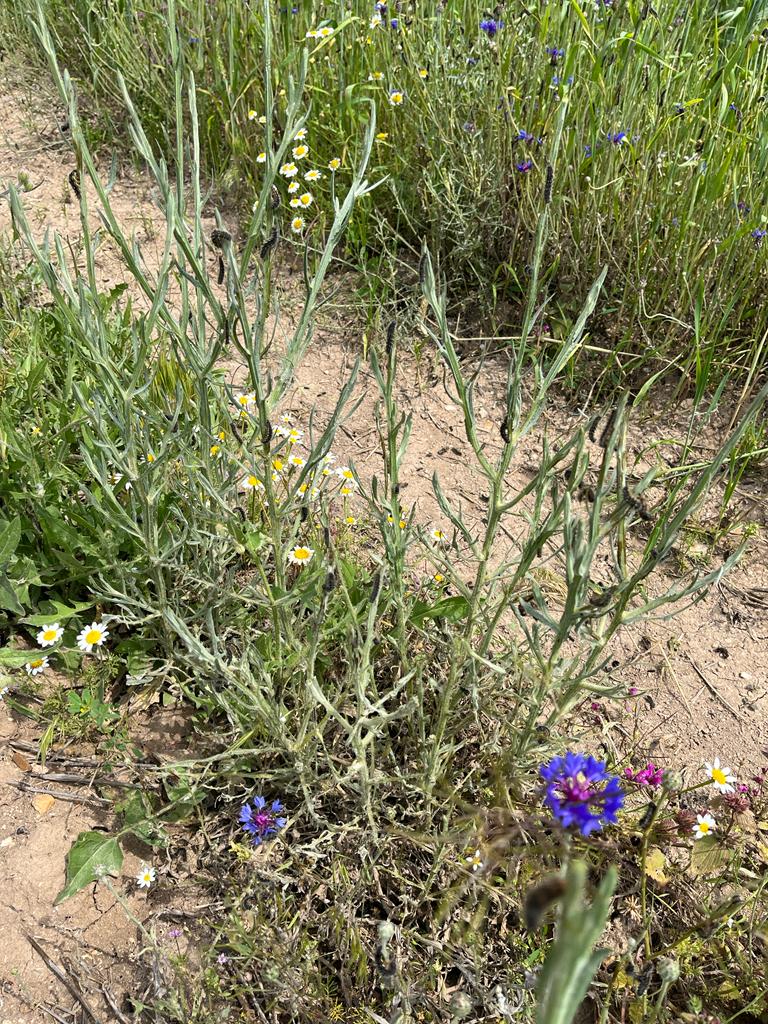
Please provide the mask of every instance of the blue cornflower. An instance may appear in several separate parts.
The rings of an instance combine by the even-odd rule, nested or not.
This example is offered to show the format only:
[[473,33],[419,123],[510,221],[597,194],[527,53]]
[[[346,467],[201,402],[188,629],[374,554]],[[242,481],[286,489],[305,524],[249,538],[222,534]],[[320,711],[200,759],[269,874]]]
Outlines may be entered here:
[[559,59],[565,56],[565,50],[557,47],[546,47],[545,52],[550,56],[552,66],[556,65]]
[[584,146],[585,158],[592,158],[592,144],[585,144]]
[[523,161],[515,163],[515,168],[518,173],[526,173],[530,171],[533,166],[533,162],[530,160]]
[[608,141],[615,145],[620,145],[628,138],[627,131],[620,131],[616,133],[608,133],[607,136]]
[[399,27],[399,22],[397,18],[393,18],[390,22],[390,27],[396,31]]
[[485,18],[480,21],[480,29],[485,32],[486,32],[489,38],[494,38],[498,31],[502,28],[504,24],[502,21],[498,21],[494,18]]
[[563,756],[556,756],[540,768],[540,774],[547,784],[545,802],[557,820],[566,828],[575,825],[584,837],[601,828],[604,823],[616,823],[617,813],[624,803],[624,796],[618,777],[607,774],[605,762],[599,762],[590,756],[568,752]]
[[754,239],[757,246],[761,245],[764,238],[768,232],[764,229],[759,228],[755,228],[751,233],[751,237]]
[[518,141],[522,141],[526,143],[530,143],[534,141],[534,135],[524,130],[519,130],[517,138]]
[[266,801],[263,796],[255,796],[251,804],[247,802],[242,806],[238,820],[242,824],[243,828],[251,837],[254,845],[260,845],[263,840],[275,834],[286,825],[287,819],[279,815],[284,808],[280,800],[274,800],[268,809]]

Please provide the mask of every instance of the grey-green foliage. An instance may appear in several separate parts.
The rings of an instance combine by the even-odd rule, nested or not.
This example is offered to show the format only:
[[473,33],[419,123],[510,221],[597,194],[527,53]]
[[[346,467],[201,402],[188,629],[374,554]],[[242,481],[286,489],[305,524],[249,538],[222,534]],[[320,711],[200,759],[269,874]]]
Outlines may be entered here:
[[574,1018],[593,978],[608,949],[593,949],[605,926],[617,880],[617,873],[614,867],[609,868],[596,891],[591,904],[585,901],[586,863],[573,859],[568,865],[556,935],[538,979],[536,993],[537,1001],[536,1024],[569,1024]]

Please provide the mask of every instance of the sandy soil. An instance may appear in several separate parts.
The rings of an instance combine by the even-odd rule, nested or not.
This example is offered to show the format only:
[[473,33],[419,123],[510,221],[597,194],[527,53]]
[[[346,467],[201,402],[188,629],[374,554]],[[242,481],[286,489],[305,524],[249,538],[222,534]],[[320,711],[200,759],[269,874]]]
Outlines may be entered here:
[[[743,564],[702,601],[670,621],[652,622],[624,633],[617,645],[617,677],[640,691],[628,705],[590,709],[587,713],[599,735],[619,732],[622,749],[633,748],[664,766],[694,769],[717,753],[744,779],[753,774],[768,756],[768,562],[765,543],[757,538]],[[15,720],[0,706],[0,867],[8,895],[0,907],[0,932],[5,938],[0,977],[0,1021],[27,1022],[50,1019],[33,1008],[40,1005],[72,1007],[72,998],[42,962],[25,937],[32,932],[58,963],[69,963],[104,1013],[103,983],[120,1000],[135,982],[132,964],[137,948],[135,931],[108,892],[88,889],[56,909],[51,904],[63,881],[65,854],[78,831],[110,825],[102,807],[57,800],[45,815],[36,810],[31,795],[16,788],[25,774],[12,759],[13,740],[36,746],[38,733],[29,723]],[[450,401],[433,357],[402,357],[397,399],[415,421],[404,471],[403,500],[421,524],[441,522],[430,479],[436,468],[449,498],[460,506],[467,521],[477,527],[483,520],[482,481],[473,465],[457,407]],[[80,235],[79,212],[66,178],[75,165],[57,106],[16,80],[0,84],[0,195],[11,182],[31,187],[24,200],[34,226],[59,230],[77,255]],[[299,371],[283,407],[305,425],[313,408],[320,426],[329,413],[361,347],[361,329],[340,302],[326,310],[311,351]],[[376,386],[371,374],[363,369],[357,387],[358,408],[344,423],[336,450],[340,459],[353,461],[365,481],[381,470],[375,418]],[[141,178],[120,178],[111,196],[117,217],[138,233],[147,259],[160,247],[151,187]],[[686,410],[659,407],[643,411],[630,430],[631,447],[645,460],[654,440],[683,437]],[[481,435],[492,454],[500,447],[498,428],[503,367],[489,362],[478,381],[476,399]],[[542,421],[539,432],[517,455],[510,474],[510,487],[528,482],[544,426],[553,437],[567,432],[585,413],[562,407]],[[733,510],[757,522],[764,514],[765,483],[744,483]],[[288,332],[296,316],[297,275],[286,257],[280,279],[285,301],[280,331]],[[149,914],[146,898],[137,893],[131,879],[139,861],[129,856],[119,885],[140,920]],[[124,279],[120,260],[106,241],[98,258],[101,282],[106,288]],[[244,371],[234,358],[224,366],[232,383],[243,382]],[[718,420],[700,440],[704,455],[723,423]],[[0,234],[11,226],[7,201],[0,199]]]

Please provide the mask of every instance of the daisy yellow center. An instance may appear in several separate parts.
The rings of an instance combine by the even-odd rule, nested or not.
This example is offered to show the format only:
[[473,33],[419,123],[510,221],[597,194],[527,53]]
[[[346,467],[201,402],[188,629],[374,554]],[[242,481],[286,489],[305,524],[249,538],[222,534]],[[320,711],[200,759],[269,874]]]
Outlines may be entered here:
[[700,822],[699,825],[699,831],[703,834],[708,833],[710,829],[709,823],[705,822]]
[[307,560],[311,557],[311,553],[308,548],[301,547],[295,549],[294,553],[294,557],[298,560],[302,561]]
[[103,632],[99,629],[91,629],[86,632],[85,639],[86,643],[91,644],[96,644],[101,638]]
[[153,453],[148,453],[146,457],[146,462],[150,463],[154,462],[156,458]]
[[34,669],[35,668],[39,668],[43,663],[43,659],[36,659],[30,662],[30,667]]
[[248,476],[248,485],[251,487],[257,487],[260,482],[254,475]]
[[723,785],[727,783],[727,777],[723,770],[719,768],[714,768],[711,772],[711,776],[714,782]]
[[43,634],[45,641],[51,641],[55,639],[57,632],[55,629],[46,629]]

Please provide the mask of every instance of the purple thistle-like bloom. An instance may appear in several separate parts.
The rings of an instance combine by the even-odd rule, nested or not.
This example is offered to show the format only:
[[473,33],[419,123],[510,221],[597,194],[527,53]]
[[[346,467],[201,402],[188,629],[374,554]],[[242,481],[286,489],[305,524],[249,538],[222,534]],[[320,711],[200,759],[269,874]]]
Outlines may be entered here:
[[266,801],[262,796],[255,796],[250,804],[247,802],[242,806],[238,820],[242,825],[244,830],[251,836],[253,843],[257,846],[286,825],[287,818],[278,815],[284,810],[280,800],[274,800],[268,809]]
[[515,168],[518,173],[526,173],[530,171],[533,166],[533,162],[530,160],[526,160],[515,164]]
[[587,836],[592,832],[600,829],[604,823],[615,823],[617,814],[625,801],[618,777],[607,774],[605,762],[599,762],[590,756],[568,752],[563,756],[556,756],[540,768],[540,774],[547,784],[545,803],[563,827],[577,826],[582,835]]
[[649,762],[646,767],[635,772],[628,768],[625,769],[624,774],[625,778],[640,785],[645,785],[656,788],[662,785],[663,781],[663,770],[657,767],[653,762]]
[[504,24],[502,21],[498,21],[494,18],[485,18],[480,21],[480,29],[485,32],[489,38],[494,38],[498,31],[502,28]]

